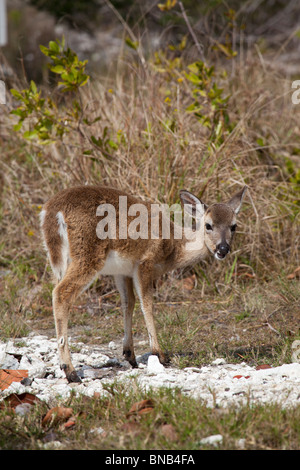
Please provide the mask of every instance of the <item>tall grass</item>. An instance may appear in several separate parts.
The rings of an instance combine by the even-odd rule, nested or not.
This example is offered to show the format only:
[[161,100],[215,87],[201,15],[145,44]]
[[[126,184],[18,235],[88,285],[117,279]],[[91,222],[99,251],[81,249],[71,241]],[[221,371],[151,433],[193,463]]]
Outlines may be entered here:
[[[283,271],[288,272],[299,265],[299,183],[295,177],[299,160],[299,118],[300,108],[292,104],[290,82],[271,66],[267,66],[255,51],[247,51],[242,60],[233,57],[234,65],[216,62],[213,82],[223,89],[221,97],[229,97],[226,107],[229,125],[225,125],[221,115],[218,121],[223,125],[220,138],[213,139],[211,128],[204,125],[196,114],[186,110],[195,100],[194,85],[187,77],[188,70],[183,51],[179,61],[164,52],[163,59],[152,56],[143,64],[128,60],[116,69],[118,74],[103,80],[95,76],[80,92],[81,115],[70,125],[64,138],[46,146],[34,141],[24,141],[20,133],[12,131],[13,117],[7,113],[17,103],[9,102],[2,117],[2,150],[1,167],[2,179],[1,204],[2,246],[1,263],[5,265],[13,259],[36,250],[38,238],[38,213],[42,203],[58,190],[76,184],[98,184],[118,187],[142,197],[171,204],[177,201],[180,188],[187,188],[209,203],[226,199],[241,186],[247,183],[249,190],[240,218],[235,249],[238,256],[237,271],[240,264],[249,265],[253,274],[259,279],[267,279]],[[61,95],[57,89],[45,88],[43,94],[53,93],[61,115],[67,116],[70,97]],[[213,122],[213,108],[206,94],[203,101],[203,112]],[[88,127],[83,124],[83,113],[91,121],[97,117],[97,121]],[[218,272],[229,268],[218,266]]]

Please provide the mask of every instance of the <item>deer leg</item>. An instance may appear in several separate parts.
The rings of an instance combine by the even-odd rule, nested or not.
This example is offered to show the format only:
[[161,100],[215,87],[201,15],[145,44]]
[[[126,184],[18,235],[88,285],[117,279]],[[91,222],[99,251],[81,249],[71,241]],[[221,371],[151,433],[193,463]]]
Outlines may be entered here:
[[53,309],[55,324],[58,346],[59,359],[61,368],[63,369],[69,382],[81,382],[72,364],[68,343],[67,333],[69,312],[71,305],[82,291],[90,284],[95,277],[96,273],[95,271],[85,270],[80,266],[75,265],[71,262],[64,277],[56,286],[53,291]]
[[161,363],[166,363],[167,361],[165,355],[162,351],[158,342],[154,321],[153,314],[153,289],[152,268],[151,264],[147,261],[140,264],[136,270],[134,277],[134,285],[140,299],[141,307],[144,317],[148,333],[150,346],[152,354],[158,356]]
[[115,280],[116,286],[120,294],[122,308],[124,321],[124,331],[123,350],[123,354],[125,358],[133,367],[137,367],[133,344],[132,331],[132,318],[135,302],[135,298],[133,290],[133,282],[131,278],[124,276],[115,276]]

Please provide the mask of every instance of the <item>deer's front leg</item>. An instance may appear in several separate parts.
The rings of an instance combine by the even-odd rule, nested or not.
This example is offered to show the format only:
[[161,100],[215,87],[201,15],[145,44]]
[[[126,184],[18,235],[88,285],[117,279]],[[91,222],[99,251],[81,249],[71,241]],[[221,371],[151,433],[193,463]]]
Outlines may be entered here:
[[133,282],[131,278],[119,275],[116,275],[115,280],[116,286],[120,294],[122,308],[124,320],[124,331],[123,350],[123,354],[126,360],[130,363],[132,367],[137,367],[137,364],[134,351],[132,332],[132,318],[135,302],[135,298],[133,290]]
[[146,261],[138,265],[135,272],[134,277],[134,285],[140,300],[142,310],[144,317],[149,338],[151,353],[158,356],[161,363],[165,363],[166,359],[165,355],[162,351],[158,342],[154,321],[153,314],[153,283],[152,272],[153,272],[151,263]]
[[70,306],[68,302],[65,302],[63,297],[61,297],[60,289],[56,287],[53,292],[53,309],[55,324],[57,339],[59,357],[61,369],[64,370],[66,377],[69,382],[79,382],[81,381],[76,372],[72,364],[71,359],[68,343],[68,338],[67,333],[69,312]]

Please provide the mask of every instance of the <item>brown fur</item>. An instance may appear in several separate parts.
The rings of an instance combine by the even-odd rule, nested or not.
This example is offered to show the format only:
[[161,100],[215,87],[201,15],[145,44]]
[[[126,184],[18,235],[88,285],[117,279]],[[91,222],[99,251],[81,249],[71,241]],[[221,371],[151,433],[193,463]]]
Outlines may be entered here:
[[[218,243],[225,240],[229,247],[233,235],[230,229],[242,200],[245,188],[226,204],[214,204],[196,218],[205,218],[201,229],[201,241],[191,250],[187,250],[187,239],[174,239],[174,225],[171,224],[170,239],[160,239],[142,239],[134,240],[130,238],[124,240],[118,239],[119,215],[119,196],[127,196],[127,206],[138,203],[146,205],[150,214],[150,204],[116,189],[100,187],[82,186],[61,191],[45,204],[41,224],[45,244],[53,271],[56,277],[57,284],[53,292],[53,307],[61,366],[64,370],[69,381],[80,381],[71,362],[67,339],[67,328],[69,309],[76,298],[93,280],[102,269],[112,269],[121,299],[124,318],[125,332],[123,352],[126,358],[133,366],[137,366],[134,352],[132,334],[132,315],[135,302],[134,287],[139,297],[149,335],[152,354],[158,355],[162,363],[166,359],[158,344],[152,312],[152,291],[153,281],[164,273],[179,267],[194,263],[206,256],[209,251],[216,252]],[[117,239],[98,239],[96,230],[99,219],[96,214],[97,206],[107,203],[115,206],[117,217]],[[181,196],[182,203],[194,204],[201,202],[187,191],[182,191]],[[205,220],[214,225],[212,233],[204,232]],[[120,220],[125,228],[135,217]],[[112,268],[114,262],[116,267]]]

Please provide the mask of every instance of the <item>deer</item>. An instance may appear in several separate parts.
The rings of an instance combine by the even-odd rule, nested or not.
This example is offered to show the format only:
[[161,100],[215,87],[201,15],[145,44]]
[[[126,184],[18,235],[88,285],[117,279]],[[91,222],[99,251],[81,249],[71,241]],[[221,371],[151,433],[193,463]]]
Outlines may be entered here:
[[[237,225],[236,219],[241,207],[246,188],[245,186],[224,203],[207,204],[187,190],[180,190],[180,205],[194,222],[194,226],[188,226],[178,237],[176,221],[169,219],[170,227],[168,235],[164,237],[161,229],[164,216],[158,213],[158,229],[153,237],[128,236],[129,224],[134,220],[133,213],[121,211],[121,202],[126,199],[127,207],[139,207],[151,214],[151,202],[143,200],[126,192],[113,188],[87,185],[74,187],[62,190],[50,198],[44,205],[40,214],[40,222],[43,241],[54,277],[55,284],[52,294],[52,302],[60,366],[69,382],[82,382],[72,363],[68,342],[68,320],[71,307],[79,295],[89,287],[99,275],[113,276],[118,293],[119,292],[124,324],[123,356],[133,368],[138,366],[134,350],[132,327],[132,318],[137,294],[149,337],[151,354],[157,355],[161,364],[166,364],[168,358],[159,345],[153,315],[153,283],[163,275],[176,269],[192,266],[204,259],[210,254],[218,260],[224,260],[230,251]],[[111,207],[119,227],[119,231],[112,230],[111,236],[99,234],[99,225]],[[105,222],[113,221],[108,218]]]

